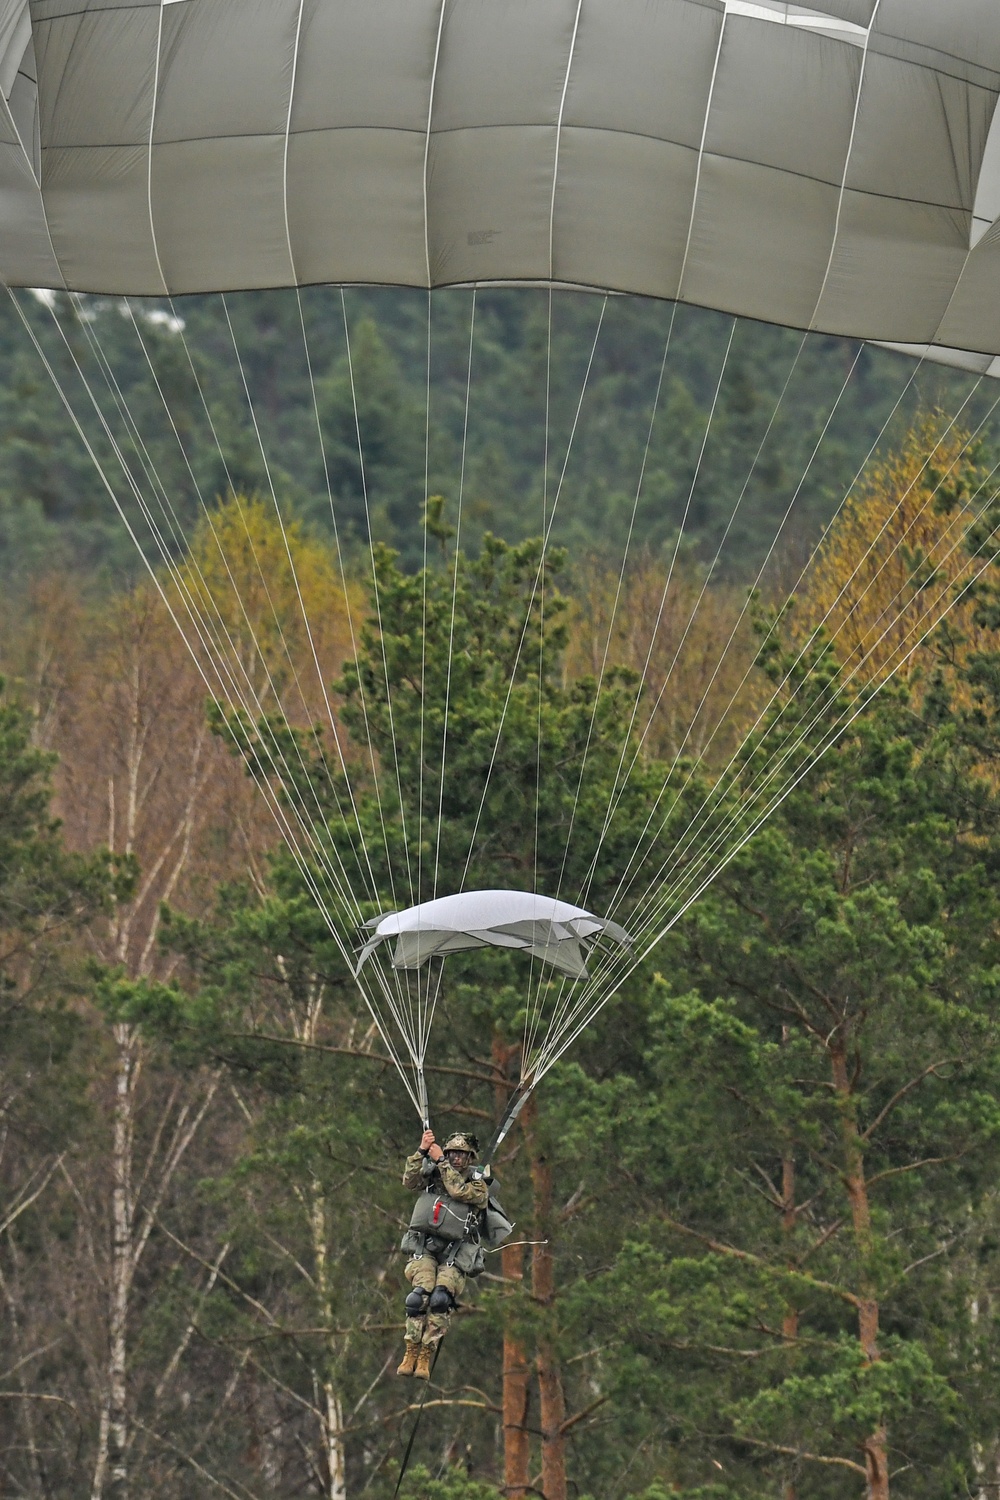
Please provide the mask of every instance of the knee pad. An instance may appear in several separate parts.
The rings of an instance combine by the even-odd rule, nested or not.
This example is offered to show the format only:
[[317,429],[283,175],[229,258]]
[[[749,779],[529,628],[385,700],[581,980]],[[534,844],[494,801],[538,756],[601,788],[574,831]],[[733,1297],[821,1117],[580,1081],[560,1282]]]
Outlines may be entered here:
[[457,1304],[453,1294],[443,1286],[437,1286],[431,1294],[428,1311],[439,1314],[450,1312]]
[[408,1316],[420,1316],[426,1311],[429,1297],[428,1291],[418,1288],[414,1288],[406,1295],[404,1306]]

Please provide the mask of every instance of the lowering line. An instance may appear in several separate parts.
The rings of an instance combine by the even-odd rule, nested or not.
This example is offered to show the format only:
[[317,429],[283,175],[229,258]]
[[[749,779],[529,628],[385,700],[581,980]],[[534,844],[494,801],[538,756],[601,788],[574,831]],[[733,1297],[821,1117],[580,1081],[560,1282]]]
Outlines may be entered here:
[[430,1389],[430,1382],[443,1342],[443,1338],[437,1342],[431,1366],[430,1375],[425,1385],[406,1447],[403,1456],[393,1495],[393,1500],[397,1500],[402,1482],[406,1472],[423,1412],[424,1404]]

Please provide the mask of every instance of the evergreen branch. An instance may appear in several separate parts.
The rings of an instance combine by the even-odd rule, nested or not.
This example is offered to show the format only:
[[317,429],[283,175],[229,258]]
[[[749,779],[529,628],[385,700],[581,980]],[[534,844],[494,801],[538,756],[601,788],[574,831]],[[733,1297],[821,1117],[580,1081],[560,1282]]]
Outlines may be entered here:
[[584,1190],[585,1185],[582,1180],[576,1189],[557,1214],[558,1223],[564,1223],[571,1219],[574,1215],[590,1206],[596,1201],[594,1195],[585,1195]]
[[805,1336],[800,1334],[790,1335],[783,1330],[774,1328],[759,1320],[754,1325],[758,1331],[774,1339],[785,1348],[797,1347],[827,1350],[836,1347],[836,1341],[829,1338],[811,1335]]
[[732,1437],[734,1441],[775,1453],[789,1456],[827,1466],[842,1467],[867,1478],[867,1471],[864,1466],[844,1457],[821,1455],[790,1446],[777,1444],[764,1440],[751,1438],[740,1435]]
[[613,1344],[609,1344],[592,1348],[576,1355],[570,1357],[563,1362],[566,1366],[570,1365],[598,1355],[613,1347]]
[[748,1186],[760,1195],[770,1206],[783,1211],[786,1206],[768,1175],[757,1162],[752,1162],[753,1168],[763,1179],[769,1191],[765,1192],[747,1177],[745,1173],[738,1174],[747,1182]]

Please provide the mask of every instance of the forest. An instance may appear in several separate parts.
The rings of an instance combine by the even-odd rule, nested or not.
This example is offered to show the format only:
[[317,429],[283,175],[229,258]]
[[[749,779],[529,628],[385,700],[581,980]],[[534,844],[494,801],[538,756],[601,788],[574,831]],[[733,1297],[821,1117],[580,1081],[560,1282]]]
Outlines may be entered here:
[[[385,290],[235,298],[154,305],[22,303],[46,350],[51,316],[81,356],[105,350],[131,408],[147,415],[151,458],[183,521],[170,574],[146,575],[13,312],[0,316],[0,1318],[0,1468],[4,1493],[34,1497],[391,1500],[420,1407],[403,1500],[889,1500],[987,1499],[999,1491],[1000,1255],[1000,556],[994,459],[979,432],[992,396],[958,374],[924,371],[894,353],[786,331],[630,299],[484,292],[441,298]],[[580,884],[602,911],[671,774],[686,775],[676,805],[710,785],[738,820],[728,766],[756,775],[789,725],[825,754],[639,966],[531,1098],[493,1165],[517,1229],[463,1298],[426,1395],[394,1377],[404,1322],[402,1165],[421,1133],[377,1030],[255,783],[273,775],[262,728],[214,704],[171,618],[172,591],[193,576],[222,603],[226,573],[243,603],[226,625],[269,699],[331,848],[355,849],[340,801],[349,768],[359,828],[376,828],[392,800],[438,798],[441,886],[460,885],[469,848],[474,887]],[[448,960],[428,1069],[435,1129],[490,1133],[510,1098],[523,1042],[523,959],[487,949]],[[453,737],[447,773],[429,787],[418,689],[447,678]],[[187,468],[154,417],[143,360],[149,349],[199,461]],[[618,817],[599,870],[567,868],[567,825],[598,829],[611,795]],[[313,655],[331,695],[336,729],[322,737],[291,688]],[[405,840],[372,838],[373,876],[389,910]],[[267,599],[256,590],[247,549],[269,559]],[[631,523],[636,547],[627,574],[615,551]],[[327,472],[315,460],[314,405],[326,437]],[[303,303],[313,356],[304,366],[298,321]],[[300,591],[315,631],[298,628]]]

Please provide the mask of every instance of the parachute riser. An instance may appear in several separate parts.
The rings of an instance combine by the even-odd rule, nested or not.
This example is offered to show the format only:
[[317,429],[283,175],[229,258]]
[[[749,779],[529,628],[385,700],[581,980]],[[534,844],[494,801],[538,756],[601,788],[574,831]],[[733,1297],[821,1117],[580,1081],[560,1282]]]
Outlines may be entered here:
[[535,1080],[529,1080],[520,1085],[510,1101],[498,1126],[484,1154],[484,1166],[487,1168],[513,1126],[535,1088]]
[[[444,971],[444,958],[436,959],[436,979],[434,979],[435,960],[433,958],[426,964],[427,998],[422,1010],[422,1020],[416,1040],[418,1049],[412,1053],[416,1079],[417,1101],[423,1129],[430,1129],[429,1101],[424,1066],[428,1038],[441,990]],[[419,997],[422,976],[419,968],[415,977]]]

